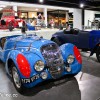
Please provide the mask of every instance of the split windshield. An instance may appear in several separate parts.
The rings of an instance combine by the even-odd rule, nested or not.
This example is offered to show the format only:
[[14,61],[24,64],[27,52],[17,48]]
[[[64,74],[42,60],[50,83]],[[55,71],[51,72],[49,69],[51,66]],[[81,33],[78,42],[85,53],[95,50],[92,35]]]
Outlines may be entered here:
[[15,38],[11,38],[10,40],[15,40],[16,39],[15,44],[15,49],[17,45],[18,48],[19,47],[26,47],[31,48],[33,42],[38,41],[36,40],[42,39],[37,36],[33,35],[29,36],[31,35],[27,35],[26,37],[20,36],[16,38],[15,36]]
[[3,17],[7,17],[14,16],[14,13],[12,12],[3,12],[2,18]]

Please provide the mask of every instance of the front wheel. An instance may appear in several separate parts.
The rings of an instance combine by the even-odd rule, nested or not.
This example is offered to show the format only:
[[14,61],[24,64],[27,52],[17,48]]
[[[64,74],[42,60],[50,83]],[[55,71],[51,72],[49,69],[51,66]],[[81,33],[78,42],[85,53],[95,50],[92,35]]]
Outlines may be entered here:
[[13,25],[11,21],[8,26],[9,31],[13,31]]
[[9,27],[9,31],[13,31],[13,27]]
[[20,76],[17,69],[13,63],[12,70],[12,80],[14,85],[16,89],[19,93],[23,93],[24,86],[23,86],[21,81]]
[[96,54],[97,59],[100,63],[100,45],[97,49]]

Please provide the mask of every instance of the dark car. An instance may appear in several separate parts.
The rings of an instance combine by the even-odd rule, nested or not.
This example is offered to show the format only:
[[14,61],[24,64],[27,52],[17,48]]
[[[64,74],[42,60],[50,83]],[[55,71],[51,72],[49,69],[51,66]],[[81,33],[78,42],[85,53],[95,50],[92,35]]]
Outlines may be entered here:
[[60,45],[67,43],[72,43],[78,47],[80,49],[87,51],[91,51],[90,56],[92,56],[95,52],[96,54],[96,56],[99,62],[100,62],[100,30],[85,31],[84,31],[77,29],[70,29],[72,30],[67,31],[69,30],[65,30],[57,32],[51,36],[53,37],[50,39]]

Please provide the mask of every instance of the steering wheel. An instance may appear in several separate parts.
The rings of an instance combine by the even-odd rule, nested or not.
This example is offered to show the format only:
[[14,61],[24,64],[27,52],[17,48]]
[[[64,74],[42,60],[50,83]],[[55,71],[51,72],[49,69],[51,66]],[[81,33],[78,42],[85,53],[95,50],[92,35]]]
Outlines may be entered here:
[[81,30],[77,28],[73,28],[69,30],[65,29],[63,32],[66,34],[72,34],[77,35],[80,31]]
[[79,31],[81,30],[77,28],[73,28],[73,30],[78,31]]
[[78,34],[80,30],[78,28],[74,28],[70,30],[71,33],[77,35]]

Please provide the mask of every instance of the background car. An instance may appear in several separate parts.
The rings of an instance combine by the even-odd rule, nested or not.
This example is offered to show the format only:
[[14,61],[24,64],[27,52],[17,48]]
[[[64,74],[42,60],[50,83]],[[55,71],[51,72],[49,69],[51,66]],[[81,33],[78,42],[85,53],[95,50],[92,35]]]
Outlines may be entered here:
[[57,44],[52,41],[41,38],[35,35],[30,35],[24,36],[26,35],[21,36],[15,35],[17,36],[12,36],[2,37],[0,40],[0,60],[7,64],[5,64],[7,74],[12,78],[13,82],[14,85],[18,92],[22,93],[24,88],[30,88],[46,80],[53,79],[57,79],[68,74],[74,75],[81,71],[82,65],[82,61],[80,53],[77,48],[77,47],[72,44],[68,43],[69,44],[65,44],[59,47]]
[[9,29],[11,31],[15,28],[23,27],[22,26],[22,24],[24,20],[21,19],[16,16],[15,17],[15,12],[11,9],[5,9],[2,14],[2,16],[0,22],[0,29]]
[[65,43],[71,43],[75,45],[80,49],[81,49],[85,51],[91,51],[90,57],[91,56],[95,53],[96,53],[96,56],[99,62],[100,62],[100,30],[86,31],[82,31],[78,29],[73,29],[69,30],[70,31],[66,30],[57,32],[51,36],[53,37],[50,39],[60,45],[64,44]]

